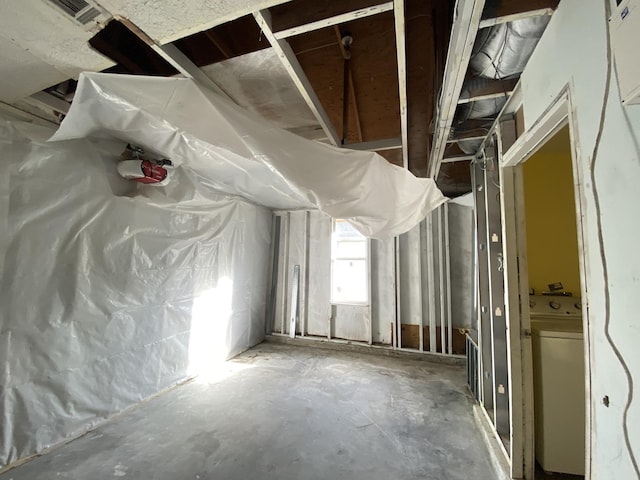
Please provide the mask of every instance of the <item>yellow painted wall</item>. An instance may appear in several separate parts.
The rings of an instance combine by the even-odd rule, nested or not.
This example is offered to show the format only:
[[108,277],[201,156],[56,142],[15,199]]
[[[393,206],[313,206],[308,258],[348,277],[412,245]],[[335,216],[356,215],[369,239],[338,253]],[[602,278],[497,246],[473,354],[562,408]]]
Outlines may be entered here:
[[576,296],[580,296],[579,254],[578,247],[573,179],[568,132],[562,131],[524,164],[524,175],[529,288],[534,288],[537,294],[548,290],[548,284],[561,281],[565,290],[572,292]]

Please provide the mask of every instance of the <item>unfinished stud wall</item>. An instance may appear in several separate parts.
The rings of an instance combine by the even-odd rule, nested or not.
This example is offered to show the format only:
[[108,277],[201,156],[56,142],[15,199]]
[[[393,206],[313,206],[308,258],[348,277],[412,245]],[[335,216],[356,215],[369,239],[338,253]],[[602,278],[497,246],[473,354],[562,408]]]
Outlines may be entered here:
[[640,201],[640,111],[638,106],[624,107],[621,102],[612,52],[608,50],[606,0],[562,0],[522,77],[525,128],[530,128],[567,84],[571,88],[574,124],[573,139],[577,144],[577,173],[578,191],[583,203],[581,213],[584,223],[583,253],[587,265],[585,276],[589,318],[585,337],[589,339],[588,352],[591,428],[589,433],[591,478],[639,478],[640,446],[640,362],[638,308],[640,257],[637,253],[640,224],[635,213]]
[[295,211],[278,213],[280,228],[278,241],[276,282],[272,301],[273,309],[268,322],[272,333],[288,335],[291,312],[292,279],[295,265],[300,265],[301,273],[296,331],[298,335],[320,337],[386,345],[402,348],[447,353],[452,351],[447,332],[453,330],[454,353],[463,353],[465,337],[457,331],[467,323],[450,323],[448,293],[450,287],[445,280],[448,270],[444,239],[444,207],[440,207],[418,226],[401,236],[384,240],[370,239],[370,305],[331,304],[331,244],[332,222],[330,217],[318,211]]
[[[89,140],[45,143],[52,131],[24,125],[18,128],[2,121],[0,125],[0,232],[0,271],[2,275],[0,301],[0,468],[68,438],[82,433],[113,414],[194,374],[204,374],[218,361],[248,348],[263,339],[271,218],[271,211],[228,197],[213,197],[209,207],[189,210],[165,196],[163,205],[142,196],[130,197],[132,186],[116,174],[116,162],[124,143]],[[164,196],[162,189],[155,191],[155,200]]]
[[472,328],[471,318],[473,306],[473,296],[469,294],[473,289],[473,277],[474,273],[473,256],[473,231],[474,227],[473,220],[473,207],[449,202],[450,269],[451,287],[451,313],[453,326],[459,328]]

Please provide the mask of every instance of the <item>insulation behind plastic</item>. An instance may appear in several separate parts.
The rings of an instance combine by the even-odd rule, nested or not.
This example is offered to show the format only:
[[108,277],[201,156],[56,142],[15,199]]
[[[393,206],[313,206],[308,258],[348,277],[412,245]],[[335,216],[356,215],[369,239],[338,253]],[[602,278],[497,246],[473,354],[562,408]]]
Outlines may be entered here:
[[376,153],[343,149],[307,140],[281,129],[245,111],[240,107],[208,90],[201,90],[191,79],[147,77],[86,73],[81,75],[72,107],[53,140],[61,140],[100,135],[109,135],[142,146],[174,161],[185,180],[172,181],[170,188],[174,197],[182,196],[182,203],[198,204],[200,199],[182,195],[183,184],[198,184],[202,189],[238,195],[258,204],[279,209],[317,208],[333,217],[347,219],[365,236],[387,238],[407,231],[420,222],[428,213],[446,200],[432,179],[417,178],[405,169],[392,165]]
[[272,213],[238,198],[209,193],[201,195],[195,186],[181,185],[181,197],[200,198],[199,205],[180,203],[170,192],[162,194],[162,203],[152,200],[155,194],[132,196],[131,184],[116,174],[116,161],[124,145],[121,141],[85,140],[46,143],[52,131],[38,127],[0,122],[0,278],[0,467],[85,431],[111,415],[194,374],[206,374],[215,362],[246,349],[262,340]]

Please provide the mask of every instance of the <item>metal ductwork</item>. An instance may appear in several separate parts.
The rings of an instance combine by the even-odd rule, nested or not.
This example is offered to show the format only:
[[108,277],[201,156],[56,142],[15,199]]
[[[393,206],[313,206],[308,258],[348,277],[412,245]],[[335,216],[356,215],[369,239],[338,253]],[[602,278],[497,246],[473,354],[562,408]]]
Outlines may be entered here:
[[493,26],[479,31],[470,61],[470,66],[475,75],[487,78],[501,79],[520,74],[523,70],[550,20],[550,16],[538,16],[518,20]]
[[460,140],[457,142],[458,146],[465,154],[470,155],[475,154],[479,149],[484,139],[469,139],[467,140]]

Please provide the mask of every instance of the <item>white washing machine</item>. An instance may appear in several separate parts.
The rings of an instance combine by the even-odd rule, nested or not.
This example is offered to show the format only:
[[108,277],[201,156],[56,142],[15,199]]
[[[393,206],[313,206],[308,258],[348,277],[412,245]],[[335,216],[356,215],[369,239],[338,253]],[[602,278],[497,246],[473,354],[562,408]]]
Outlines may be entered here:
[[534,384],[535,445],[536,459],[544,471],[580,475],[584,475],[585,467],[585,378],[583,330],[580,297],[542,296],[530,296],[530,305],[532,336]]

